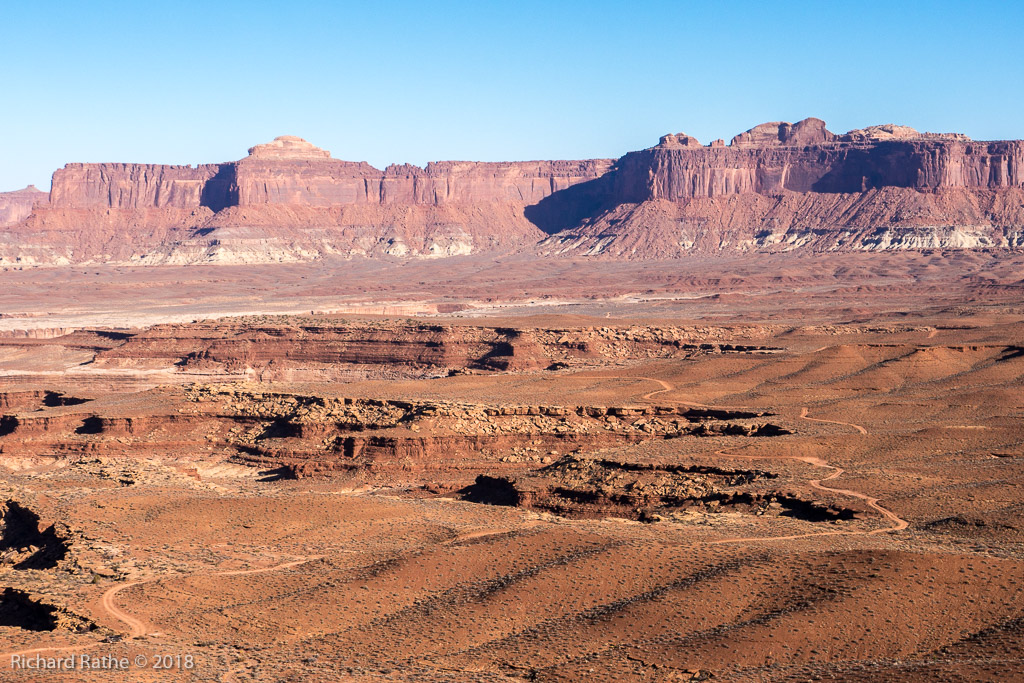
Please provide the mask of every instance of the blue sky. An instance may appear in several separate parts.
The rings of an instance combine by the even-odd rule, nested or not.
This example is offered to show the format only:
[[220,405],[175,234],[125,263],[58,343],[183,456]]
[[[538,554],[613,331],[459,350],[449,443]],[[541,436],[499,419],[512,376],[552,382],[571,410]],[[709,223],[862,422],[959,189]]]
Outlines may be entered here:
[[1024,138],[1024,2],[606,2],[602,1],[406,2],[84,2],[69,0],[60,3],[4,2],[0,14],[0,57],[5,67],[0,122],[5,138],[0,155],[0,191],[33,183],[46,189],[52,171],[68,162],[133,161],[159,163],[207,163],[241,158],[249,146],[283,134],[299,135],[345,159],[385,164],[449,159],[496,160],[611,157],[655,144],[662,133],[686,132],[705,142],[730,137],[763,121],[821,117],[834,132],[890,121],[936,132],[958,131],[979,139]]

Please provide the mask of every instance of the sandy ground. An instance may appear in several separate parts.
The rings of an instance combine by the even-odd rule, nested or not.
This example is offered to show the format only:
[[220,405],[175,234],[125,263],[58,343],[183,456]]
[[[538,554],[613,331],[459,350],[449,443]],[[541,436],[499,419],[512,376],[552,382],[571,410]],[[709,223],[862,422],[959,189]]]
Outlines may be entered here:
[[438,306],[465,308],[455,315],[462,318],[551,315],[632,318],[712,319],[751,322],[898,318],[920,312],[939,313],[970,303],[1019,305],[1024,284],[1024,255],[1018,252],[962,251],[815,254],[759,254],[631,263],[595,260],[539,259],[529,255],[455,257],[439,261],[362,259],[282,265],[158,267],[141,268],[103,267],[0,269],[0,334],[100,326],[122,328],[257,313],[335,312],[401,316],[437,314]]
[[[575,290],[562,292],[561,304],[473,298],[483,275],[468,275],[452,292],[475,307],[441,317],[466,324],[668,324],[762,326],[761,342],[780,349],[772,354],[711,354],[679,359],[640,359],[579,370],[472,374],[447,377],[265,386],[267,390],[480,404],[676,405],[769,411],[794,433],[761,439],[738,436],[687,437],[597,449],[601,458],[763,469],[797,492],[865,511],[855,520],[829,521],[696,509],[647,524],[612,515],[576,519],[534,509],[472,503],[451,494],[455,484],[470,485],[475,473],[388,472],[386,486],[369,474],[284,481],[203,451],[182,452],[179,459],[130,447],[72,454],[31,449],[40,436],[0,436],[0,500],[17,501],[68,540],[67,555],[52,567],[20,568],[13,516],[5,517],[0,583],[94,626],[43,630],[45,619],[11,607],[0,621],[0,666],[9,680],[409,681],[754,680],[1013,680],[1024,676],[1024,390],[1024,324],[1015,291],[1021,265],[979,255],[935,258],[857,255],[845,272],[829,257],[781,276],[773,261],[761,265],[748,293],[724,302],[706,264],[683,285],[664,284],[687,264],[654,265],[642,290],[643,274],[612,264],[604,275],[607,296],[592,300],[581,294],[606,266],[578,265]],[[89,368],[90,353],[54,344],[0,347],[0,391],[46,389],[95,399],[77,406],[3,409],[0,413],[59,417],[80,410],[142,416],[165,410],[155,385],[186,381],[173,366],[110,370],[101,381],[82,382],[73,370]],[[7,329],[103,325],[101,301],[143,275],[99,272],[98,287],[60,294],[57,271],[12,271],[1,277],[24,288],[19,298],[3,289]],[[157,282],[183,275],[160,268],[135,306],[121,300],[120,327],[152,322],[193,305],[192,319],[257,306],[269,274],[215,288],[234,303],[188,303],[206,274],[175,290]],[[128,658],[128,669],[97,672],[11,669],[11,654]],[[287,266],[263,311],[275,311],[306,286]],[[387,300],[412,300],[421,265],[379,267],[414,271]],[[329,308],[315,291],[334,276],[321,271],[302,309]],[[434,280],[414,300],[433,304],[444,299]],[[446,475],[452,484],[434,495],[419,487]],[[717,264],[721,291],[743,290],[725,275]],[[897,262],[914,266],[878,277]],[[341,285],[332,298],[358,297]],[[538,284],[536,297],[557,294]],[[755,269],[748,261],[723,270]]]

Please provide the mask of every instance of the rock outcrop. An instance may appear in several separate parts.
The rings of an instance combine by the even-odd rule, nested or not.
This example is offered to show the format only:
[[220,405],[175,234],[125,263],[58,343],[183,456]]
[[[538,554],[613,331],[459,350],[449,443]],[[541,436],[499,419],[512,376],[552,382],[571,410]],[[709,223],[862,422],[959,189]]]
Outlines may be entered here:
[[836,138],[842,142],[865,142],[924,139],[943,140],[970,142],[970,138],[964,134],[950,133],[939,134],[933,133],[921,133],[911,127],[894,124],[884,124],[850,131]]
[[[773,414],[703,410],[677,406],[576,406],[466,403],[276,392],[245,384],[196,384],[161,388],[147,394],[155,402],[126,414],[83,407],[0,414],[0,449],[5,455],[32,456],[43,454],[65,457],[125,455],[195,460],[210,456],[213,451],[242,463],[263,468],[281,468],[294,477],[349,471],[404,471],[477,472],[489,470],[521,470],[556,453],[676,439],[696,440],[725,435],[740,438],[770,438],[792,433],[771,421]],[[20,532],[54,537],[47,547],[61,548],[53,527],[41,533],[35,519],[16,510],[17,520],[8,514],[5,525]]]
[[330,152],[315,146],[303,139],[296,136],[279,136],[269,143],[257,145],[249,149],[249,156],[257,159],[280,160],[297,160],[316,161],[330,158]]
[[32,184],[23,189],[10,192],[0,192],[0,228],[20,222],[30,215],[35,206],[45,206],[48,202],[48,194],[39,190]]
[[864,506],[847,507],[807,497],[798,492],[777,490],[771,483],[778,475],[760,470],[736,470],[704,465],[663,464],[578,456],[570,453],[544,468],[508,477],[479,475],[474,483],[458,493],[463,500],[486,504],[524,507],[575,519],[615,517],[647,522],[685,520],[685,511],[698,511],[702,513],[743,512],[760,516],[788,516],[815,522],[831,522],[868,517]]
[[678,148],[697,148],[701,146],[697,139],[684,133],[664,135],[659,142],[659,148],[669,149]]
[[760,125],[735,137],[729,146],[714,144],[702,148],[678,142],[678,136],[666,136],[657,147],[626,154],[603,180],[602,206],[541,243],[541,254],[600,255],[621,258],[671,258],[686,254],[746,250],[857,250],[954,248],[1018,248],[1024,245],[1024,141],[973,142],[961,135],[921,133],[906,127],[885,124],[836,136],[817,118],[792,124],[781,122]]
[[237,162],[191,166],[132,164],[69,164],[54,173],[49,205],[33,214],[0,235],[0,265],[33,265],[77,263],[167,264],[293,262],[333,256],[447,257],[485,251],[505,251],[527,247],[545,236],[524,214],[524,208],[571,186],[604,176],[613,160],[510,162],[436,162],[426,166],[392,165],[382,171],[364,162],[340,161],[298,137],[284,136],[251,149],[249,156]]
[[780,146],[804,146],[817,145],[831,141],[835,136],[827,130],[825,122],[816,118],[807,118],[793,125],[787,122],[773,122],[761,124],[747,131],[736,136],[731,141],[730,146],[737,148],[754,148]]
[[434,162],[426,166],[392,165],[381,171],[364,162],[342,161],[296,136],[283,136],[254,148],[241,161],[192,167],[137,164],[70,164],[54,173],[48,205],[32,190],[0,195],[0,222],[15,223],[0,233],[0,264],[118,263],[160,264],[286,262],[337,256],[443,257],[487,251],[512,251],[538,244],[541,255],[597,255],[630,258],[659,258],[737,250],[819,249],[1017,248],[1024,244],[1024,141],[975,142],[963,135],[923,133],[891,123],[834,135],[819,118],[795,122],[764,123],[734,137],[728,147],[719,139],[706,146],[684,133],[663,136],[657,146],[610,160],[507,162]]
[[[706,328],[699,335],[694,329],[674,327],[582,328],[516,328],[381,321],[345,321],[287,316],[279,318],[241,318],[202,323],[157,325],[136,334],[128,334],[120,344],[97,351],[95,367],[130,367],[133,362],[153,363],[187,372],[238,373],[246,370],[264,379],[293,381],[330,380],[348,376],[435,377],[468,372],[509,372],[583,368],[614,361],[665,358],[685,358],[719,353],[760,354],[776,351],[768,347],[709,341]],[[6,396],[0,392],[0,408]]]

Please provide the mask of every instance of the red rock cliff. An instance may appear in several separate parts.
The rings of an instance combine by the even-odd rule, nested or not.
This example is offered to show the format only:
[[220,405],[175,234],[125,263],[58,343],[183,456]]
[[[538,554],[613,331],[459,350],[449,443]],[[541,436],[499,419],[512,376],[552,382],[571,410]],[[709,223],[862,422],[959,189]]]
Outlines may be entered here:
[[223,179],[218,180],[223,168],[215,163],[196,167],[143,164],[113,163],[89,164],[74,163],[56,171],[52,178],[50,203],[53,208],[97,208],[136,209],[169,207],[178,208],[200,207],[218,182],[226,190]]
[[332,207],[350,204],[427,204],[506,202],[531,204],[579,182],[599,177],[610,169],[612,160],[509,162],[435,162],[424,168],[408,165],[395,165],[381,171],[367,164],[331,159],[329,153],[293,136],[283,136],[272,143],[251,148],[250,156],[238,162],[194,167],[129,164],[70,164],[54,174],[50,201],[55,208],[88,208],[137,209],[171,207],[180,208],[247,206],[278,204],[317,207]]
[[718,139],[706,147],[687,134],[665,135],[659,145],[611,160],[504,162],[433,162],[424,167],[394,164],[381,171],[363,162],[341,161],[298,137],[284,136],[255,147],[241,161],[192,167],[133,164],[70,164],[54,174],[48,209],[29,196],[6,214],[8,221],[21,219],[34,203],[35,213],[0,233],[0,264],[97,262],[140,263],[239,263],[297,261],[334,255],[440,257],[490,250],[508,251],[540,243],[540,253],[649,258],[742,249],[1020,248],[1024,243],[1024,141],[975,142],[960,134],[930,134],[891,124],[833,134],[819,118],[762,124],[734,137],[729,145]]
[[[816,118],[795,123],[765,123],[735,137],[727,148],[720,140],[705,148],[685,133],[664,136],[657,147],[626,154],[600,183],[599,196],[579,199],[593,207],[541,243],[540,253],[628,258],[670,258],[686,254],[744,250],[835,249],[1021,248],[1024,241],[1024,141],[973,142],[964,135],[920,133],[905,126],[883,125],[835,136]],[[560,207],[548,213],[573,214],[567,198],[583,192],[576,187],[540,204],[538,208]]]
[[40,191],[31,185],[23,189],[10,192],[0,192],[0,226],[10,225],[24,220],[32,211],[35,206],[45,206],[48,201],[47,193]]
[[787,123],[763,124],[734,138],[729,147],[699,147],[679,145],[665,139],[656,147],[628,154],[619,161],[615,181],[617,199],[628,203],[657,199],[680,201],[692,198],[755,193],[769,195],[787,192],[849,193],[889,187],[934,191],[949,188],[997,189],[1024,186],[1024,141],[972,142],[960,136],[922,135],[904,127],[904,136],[878,135],[858,131],[839,137],[826,130],[822,121],[810,119],[792,125]]

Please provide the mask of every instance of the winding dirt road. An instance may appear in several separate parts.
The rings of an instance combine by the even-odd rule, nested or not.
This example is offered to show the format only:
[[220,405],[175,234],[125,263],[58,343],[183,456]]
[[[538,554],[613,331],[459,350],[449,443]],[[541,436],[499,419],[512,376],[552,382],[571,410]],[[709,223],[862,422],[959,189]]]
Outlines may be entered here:
[[104,592],[101,598],[100,604],[103,609],[111,616],[127,625],[129,629],[130,636],[134,638],[143,637],[146,633],[146,624],[140,620],[125,612],[117,606],[114,600],[115,595],[125,589],[148,582],[157,580],[160,576],[155,578],[143,581],[136,581],[122,584],[111,588]]
[[[104,592],[100,600],[100,608],[112,617],[128,626],[130,638],[140,638],[147,634],[147,624],[123,610],[117,604],[114,598],[120,592],[131,587],[157,581],[166,578],[177,578],[199,576],[229,576],[253,574],[284,570],[320,558],[324,556],[309,556],[295,559],[269,567],[252,569],[203,572],[163,575],[116,585]],[[28,655],[46,652],[60,652],[83,651],[98,647],[101,643],[94,642],[85,644],[35,648],[5,653],[0,653],[0,670],[8,668],[12,657],[19,655]]]
[[[760,459],[793,460],[833,470],[826,478],[810,480],[808,485],[819,490],[860,499],[891,523],[890,527],[866,531],[855,531],[841,530],[772,537],[755,537],[720,540],[711,543],[715,544],[760,541],[773,541],[832,535],[870,535],[897,532],[907,528],[910,523],[878,503],[880,499],[857,491],[826,486],[821,483],[837,479],[846,471],[819,458],[810,456],[764,455],[742,455],[721,450],[714,453],[719,456],[751,460]],[[671,391],[676,388],[670,383],[657,378],[634,376],[616,376],[607,378],[624,379],[638,379],[658,383],[663,388],[642,395],[641,400],[651,401],[653,396]],[[808,407],[802,407],[799,417],[805,420],[851,427],[862,435],[868,435],[868,430],[860,424],[810,417]],[[670,403],[701,407],[715,407],[710,405],[670,399],[664,399]]]
[[[661,385],[662,389],[650,392],[641,396],[641,400],[651,401],[653,396],[675,390],[675,387],[670,383],[656,378],[635,376],[633,377],[622,376],[620,377],[613,377],[619,379],[641,379],[657,383]],[[707,404],[675,400],[670,400],[669,402],[681,405],[686,405],[704,408],[712,407]]]
[[829,476],[822,479],[815,479],[808,482],[811,487],[824,491],[856,498],[864,501],[892,524],[888,527],[867,531],[839,530],[769,537],[749,537],[714,541],[710,544],[719,544],[758,541],[774,541],[835,535],[871,535],[901,531],[909,526],[909,522],[901,518],[891,511],[878,504],[879,499],[857,491],[826,486],[821,483],[832,480],[842,475],[846,471],[819,458],[810,456],[760,455],[745,455],[719,450],[715,454],[724,457],[737,458],[749,460],[764,459],[795,460],[815,466],[828,468],[834,470]]
[[[836,535],[871,535],[897,532],[909,527],[909,522],[879,504],[879,498],[857,491],[826,486],[823,482],[832,481],[844,474],[844,470],[814,456],[764,455],[747,455],[719,450],[715,454],[722,457],[750,460],[763,459],[792,460],[833,470],[829,476],[808,481],[810,486],[819,490],[860,499],[892,524],[888,527],[866,531],[839,530],[769,537],[748,537],[710,541],[712,545],[734,543],[776,541]],[[114,586],[104,592],[100,600],[100,606],[110,616],[126,625],[132,638],[146,636],[147,626],[145,622],[123,610],[115,601],[117,594],[128,588],[168,578],[168,574]],[[198,576],[229,576],[255,574],[283,570],[323,557],[310,556],[293,559],[270,567],[252,569],[200,572],[190,574],[170,575],[175,578]],[[87,650],[99,646],[98,641],[88,644],[35,648],[0,654],[0,666],[6,668],[13,655]],[[644,380],[657,383],[661,388],[644,394],[640,400],[652,401],[654,396],[676,390],[671,383],[657,378],[634,376],[603,376],[604,379]],[[851,427],[862,435],[868,435],[868,430],[861,425],[840,421],[809,417],[807,407],[802,407],[799,417],[805,420]],[[466,540],[505,532],[491,529],[461,535],[452,541]],[[707,404],[668,399],[669,403],[706,408],[714,407]],[[222,681],[236,680],[238,670],[224,673]]]
[[125,624],[129,627],[131,637],[136,638],[146,635],[146,624],[142,621],[124,611],[115,603],[114,598],[119,592],[130,587],[160,580],[167,578],[230,576],[256,574],[283,570],[321,558],[324,556],[308,556],[291,560],[274,566],[262,568],[238,570],[230,570],[184,574],[155,576],[148,579],[126,583],[108,589],[101,598],[101,607],[111,616]]
[[[322,558],[320,555],[296,558],[273,566],[261,568],[175,574],[155,576],[147,579],[129,582],[113,586],[104,592],[100,600],[100,608],[110,616],[126,625],[131,638],[141,638],[149,632],[145,622],[127,612],[116,603],[115,598],[120,592],[132,587],[168,578],[230,576],[249,575],[283,570]],[[0,668],[7,668],[12,656],[27,655],[48,652],[66,652],[87,650],[100,646],[99,641],[85,644],[34,648],[0,654]],[[506,532],[510,529],[486,529],[456,536],[449,543],[479,538]],[[518,528],[528,528],[538,525],[540,521],[534,521]],[[222,680],[230,680],[237,672],[229,671]]]
[[857,424],[839,421],[815,418],[808,417],[808,407],[802,407],[800,418],[811,421],[834,424],[852,427],[858,431],[863,435],[867,435],[868,431],[862,426]]

